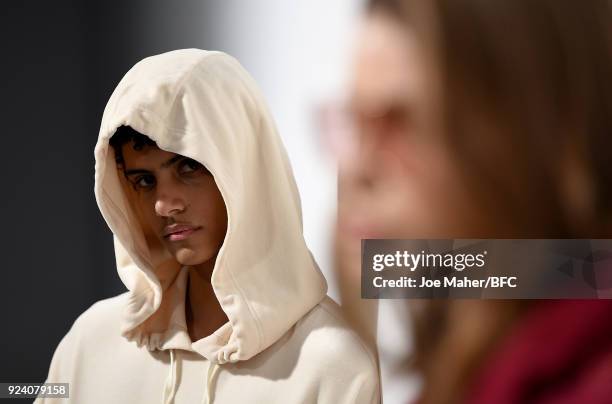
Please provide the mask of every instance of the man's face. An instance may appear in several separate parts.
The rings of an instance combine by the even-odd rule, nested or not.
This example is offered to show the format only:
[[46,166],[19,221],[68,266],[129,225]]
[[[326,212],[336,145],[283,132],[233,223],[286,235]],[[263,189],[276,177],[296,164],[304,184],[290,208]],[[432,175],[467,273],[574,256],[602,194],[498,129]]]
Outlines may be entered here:
[[134,150],[131,143],[122,146],[125,175],[133,189],[133,199],[141,219],[149,232],[153,232],[162,244],[181,265],[199,265],[215,257],[224,240],[227,227],[227,213],[223,199],[213,177],[203,165],[192,159],[173,153],[161,150],[155,146],[145,146],[140,150]]

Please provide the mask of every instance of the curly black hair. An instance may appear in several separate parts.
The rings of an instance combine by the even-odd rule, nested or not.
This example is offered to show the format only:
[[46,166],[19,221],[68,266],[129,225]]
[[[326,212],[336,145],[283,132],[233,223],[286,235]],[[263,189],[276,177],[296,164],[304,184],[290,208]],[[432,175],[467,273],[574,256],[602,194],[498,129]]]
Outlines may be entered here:
[[122,150],[122,146],[131,142],[134,150],[140,150],[145,146],[156,146],[156,143],[152,139],[128,126],[120,126],[109,140],[109,144],[113,147],[115,154],[115,160],[118,165],[123,165],[124,162]]

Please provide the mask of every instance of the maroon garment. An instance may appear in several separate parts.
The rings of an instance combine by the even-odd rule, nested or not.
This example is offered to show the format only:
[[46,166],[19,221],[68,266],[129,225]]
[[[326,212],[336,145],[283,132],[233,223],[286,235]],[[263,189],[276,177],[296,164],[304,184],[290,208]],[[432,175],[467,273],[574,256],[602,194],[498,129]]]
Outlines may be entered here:
[[538,302],[516,325],[510,334],[482,367],[471,388],[466,404],[514,404],[523,403],[546,404],[589,404],[612,403],[612,300],[552,300]]

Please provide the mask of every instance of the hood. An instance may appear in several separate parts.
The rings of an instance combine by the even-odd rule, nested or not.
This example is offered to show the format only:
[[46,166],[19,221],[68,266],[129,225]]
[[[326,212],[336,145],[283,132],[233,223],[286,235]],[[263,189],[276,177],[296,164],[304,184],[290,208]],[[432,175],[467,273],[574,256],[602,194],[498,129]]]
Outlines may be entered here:
[[[234,58],[221,52],[185,49],[145,58],[128,71],[113,93],[105,109],[95,150],[95,194],[99,208],[113,234],[118,274],[128,290],[121,330],[123,336],[151,350],[180,349],[195,350],[216,364],[249,359],[275,342],[307,312],[323,299],[326,293],[326,283],[303,239],[300,199],[285,150],[264,100],[253,79]],[[212,335],[192,343],[187,332],[184,309],[186,271],[148,234],[130,205],[109,139],[121,125],[129,126],[154,140],[159,148],[197,160],[212,173],[225,203],[228,217],[227,233],[216,260],[211,281],[216,296],[229,321]]]

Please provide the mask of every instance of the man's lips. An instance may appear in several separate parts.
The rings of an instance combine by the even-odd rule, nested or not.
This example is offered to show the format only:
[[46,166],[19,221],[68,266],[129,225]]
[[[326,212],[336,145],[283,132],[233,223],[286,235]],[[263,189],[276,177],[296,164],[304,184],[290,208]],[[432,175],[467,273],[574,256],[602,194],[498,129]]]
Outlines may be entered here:
[[167,226],[164,231],[163,237],[169,239],[170,241],[174,241],[183,240],[187,238],[196,231],[202,228],[200,226],[196,226],[180,224],[172,224],[174,225]]

